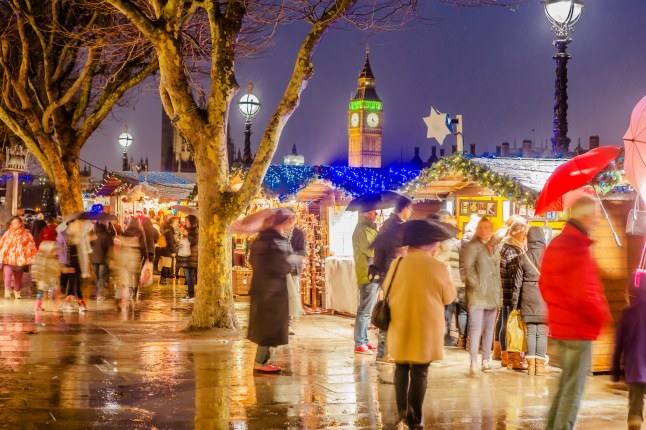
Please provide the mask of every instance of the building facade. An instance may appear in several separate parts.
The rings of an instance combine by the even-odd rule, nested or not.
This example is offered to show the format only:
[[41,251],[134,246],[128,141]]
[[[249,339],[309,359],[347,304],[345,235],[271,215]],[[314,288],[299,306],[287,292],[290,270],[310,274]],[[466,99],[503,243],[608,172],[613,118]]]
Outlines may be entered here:
[[173,126],[171,120],[162,108],[162,122],[161,167],[161,171],[174,172],[187,172],[191,173],[196,172],[196,169],[187,145]]
[[357,92],[349,104],[348,115],[349,145],[348,164],[352,167],[362,167],[381,168],[383,119],[383,105],[377,94],[375,86],[375,78],[371,69],[368,52],[366,52],[366,58],[364,67],[359,77]]

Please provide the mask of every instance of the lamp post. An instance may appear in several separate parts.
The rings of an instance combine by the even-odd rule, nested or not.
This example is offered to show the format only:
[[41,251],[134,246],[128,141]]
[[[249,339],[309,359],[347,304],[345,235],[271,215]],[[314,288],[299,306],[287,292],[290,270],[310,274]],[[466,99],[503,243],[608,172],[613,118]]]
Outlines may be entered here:
[[127,153],[128,148],[131,146],[134,139],[130,133],[128,133],[128,127],[129,126],[125,125],[122,133],[119,135],[118,140],[119,145],[121,146],[123,151],[122,162],[122,171],[126,171],[130,170],[129,165]]
[[557,52],[553,56],[557,66],[556,71],[554,111],[553,135],[551,139],[552,145],[552,151],[554,155],[562,155],[569,152],[569,144],[571,140],[567,136],[568,131],[567,112],[568,107],[567,100],[567,64],[571,57],[566,51],[568,44],[573,40],[567,35],[572,31],[574,26],[579,19],[584,5],[584,0],[542,0],[546,16],[552,25],[552,29],[558,38],[552,44],[557,48]]
[[[19,194],[19,174],[28,172],[29,151],[25,148],[19,145],[13,145],[6,148],[6,157],[5,164],[2,170],[4,172],[11,173],[11,212],[15,217],[17,214]],[[10,197],[7,193],[7,199]]]
[[247,88],[247,94],[243,95],[238,103],[239,109],[245,119],[245,132],[244,130],[245,137],[243,159],[243,164],[248,167],[252,164],[251,150],[250,146],[252,118],[257,114],[261,106],[259,99],[252,93],[253,87],[253,83],[250,81]]

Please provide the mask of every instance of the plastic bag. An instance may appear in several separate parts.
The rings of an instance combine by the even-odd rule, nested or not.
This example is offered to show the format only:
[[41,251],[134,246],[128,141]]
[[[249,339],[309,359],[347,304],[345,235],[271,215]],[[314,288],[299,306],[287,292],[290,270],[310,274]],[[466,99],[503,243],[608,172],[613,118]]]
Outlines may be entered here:
[[510,314],[508,318],[506,331],[507,341],[507,352],[527,352],[526,337],[526,327],[518,310],[513,310]]
[[303,309],[301,299],[300,286],[294,282],[295,278],[291,275],[288,274],[286,277],[287,281],[288,294],[289,302],[289,314],[295,316],[303,316]]
[[179,243],[179,249],[177,253],[177,256],[182,257],[187,257],[191,256],[191,245],[187,237],[182,237],[182,238]]
[[152,262],[147,261],[143,266],[141,272],[140,281],[140,285],[143,286],[148,286],[152,285],[153,281],[153,266]]

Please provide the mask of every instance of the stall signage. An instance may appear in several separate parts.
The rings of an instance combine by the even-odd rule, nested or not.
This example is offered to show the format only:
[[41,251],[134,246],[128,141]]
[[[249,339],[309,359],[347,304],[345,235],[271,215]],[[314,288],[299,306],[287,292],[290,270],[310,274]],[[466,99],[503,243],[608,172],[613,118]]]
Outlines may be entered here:
[[480,216],[497,217],[498,213],[498,201],[466,200],[460,200],[460,216],[469,216],[475,214]]

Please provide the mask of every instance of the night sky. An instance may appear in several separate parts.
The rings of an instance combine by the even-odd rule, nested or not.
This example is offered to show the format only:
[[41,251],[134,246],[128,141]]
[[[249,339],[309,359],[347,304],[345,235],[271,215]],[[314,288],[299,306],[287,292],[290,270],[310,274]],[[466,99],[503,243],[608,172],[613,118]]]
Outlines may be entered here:
[[[551,57],[556,50],[551,44],[553,37],[539,0],[532,0],[515,11],[502,8],[456,8],[428,0],[423,2],[425,15],[441,20],[433,25],[412,24],[401,31],[371,35],[349,30],[333,30],[327,33],[314,56],[315,74],[304,92],[301,103],[284,130],[274,161],[279,164],[295,142],[309,165],[347,161],[347,106],[364,63],[366,43],[370,48],[370,57],[378,94],[384,103],[383,165],[399,162],[402,148],[404,161],[411,160],[414,146],[420,146],[422,159],[427,159],[436,140],[427,140],[423,119],[434,105],[439,111],[464,115],[465,146],[476,142],[478,153],[493,150],[504,141],[521,143],[522,139],[534,139],[541,146],[552,134],[555,64]],[[580,138],[585,149],[590,135],[600,135],[602,145],[621,145],[633,106],[646,94],[646,24],[646,2],[642,0],[607,1],[587,0],[568,51],[573,57],[569,64],[569,134],[572,150]],[[126,122],[135,139],[131,151],[133,158],[148,157],[151,170],[159,170],[161,147],[161,105],[154,81],[141,88],[135,106],[114,112],[88,142],[82,152],[83,159],[101,167],[120,169],[120,149],[116,138]],[[263,130],[287,83],[299,45],[308,30],[301,24],[282,29],[276,38],[275,45],[258,60],[237,63],[237,76],[242,89],[251,79],[263,106],[253,123],[252,150],[256,148]],[[236,105],[231,111],[231,130],[237,146],[243,143],[243,122]],[[449,154],[454,138],[448,137],[443,146]]]

